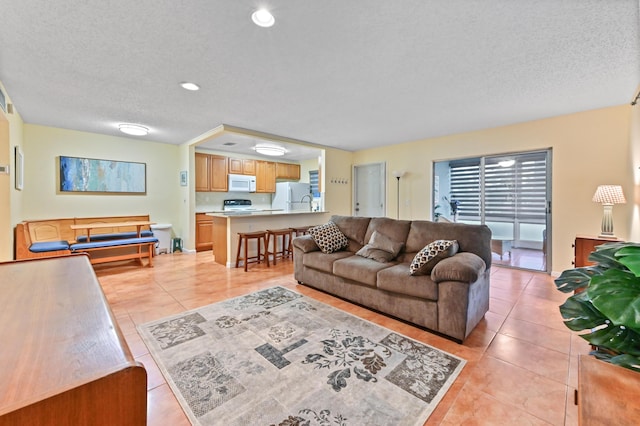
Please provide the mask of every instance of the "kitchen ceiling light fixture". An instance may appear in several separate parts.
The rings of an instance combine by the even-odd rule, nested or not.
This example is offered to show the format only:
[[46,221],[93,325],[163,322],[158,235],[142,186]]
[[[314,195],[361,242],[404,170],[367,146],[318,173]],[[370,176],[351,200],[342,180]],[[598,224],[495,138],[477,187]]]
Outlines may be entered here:
[[118,128],[122,132],[129,135],[136,136],[146,136],[149,132],[148,128],[140,125],[134,124],[119,124]]
[[258,153],[263,155],[272,156],[282,156],[288,151],[284,147],[276,145],[264,144],[258,144],[252,148]]
[[273,26],[275,22],[275,18],[270,12],[265,9],[259,9],[254,12],[251,16],[254,23],[261,27],[269,27]]
[[190,82],[181,82],[180,85],[183,88],[190,91],[196,91],[200,89],[200,87],[198,84]]

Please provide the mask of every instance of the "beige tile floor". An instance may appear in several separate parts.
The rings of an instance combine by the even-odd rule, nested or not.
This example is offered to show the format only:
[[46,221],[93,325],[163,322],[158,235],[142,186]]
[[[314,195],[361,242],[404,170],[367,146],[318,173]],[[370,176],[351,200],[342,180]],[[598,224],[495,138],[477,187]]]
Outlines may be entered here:
[[490,311],[462,345],[453,342],[423,330],[298,284],[293,277],[291,260],[278,262],[278,266],[252,265],[246,274],[242,269],[228,269],[214,263],[210,251],[193,254],[177,253],[155,257],[153,268],[141,268],[133,263],[96,266],[97,275],[128,344],[135,357],[146,366],[148,374],[148,425],[189,425],[187,419],[136,331],[136,325],[278,284],[294,290],[466,359],[468,364],[425,424],[462,425],[577,425],[577,409],[573,402],[577,379],[577,355],[590,351],[587,343],[568,330],[562,323],[558,308],[566,296],[556,290],[551,277],[543,273],[514,270],[496,266],[492,267]]

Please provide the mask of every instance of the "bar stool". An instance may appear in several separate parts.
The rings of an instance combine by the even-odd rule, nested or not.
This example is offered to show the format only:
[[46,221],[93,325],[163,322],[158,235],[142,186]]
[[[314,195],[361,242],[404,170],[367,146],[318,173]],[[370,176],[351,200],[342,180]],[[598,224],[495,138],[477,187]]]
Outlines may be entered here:
[[[287,258],[291,255],[291,246],[292,232],[290,228],[283,228],[285,229],[267,230],[267,258],[271,253],[273,256],[273,264],[276,265],[276,259],[279,255],[282,259]],[[278,237],[282,236],[282,249],[279,253],[277,250]],[[269,252],[269,243],[273,235],[273,250]]]
[[[239,239],[235,267],[238,268],[240,260],[244,260],[244,271],[246,272],[249,263],[261,263],[261,259],[265,259],[268,267],[269,267],[267,231],[256,231],[254,232],[238,233]],[[257,256],[248,257],[248,249],[249,241],[253,239],[257,240]],[[265,254],[261,254],[261,241],[263,242],[265,249]],[[242,244],[244,243],[244,257],[240,258]]]
[[289,252],[293,254],[293,250],[292,243],[293,237],[296,237],[301,235],[305,235],[307,234],[309,229],[315,226],[316,225],[307,225],[309,226],[304,226],[292,227],[288,228],[292,231],[292,235],[289,240]]

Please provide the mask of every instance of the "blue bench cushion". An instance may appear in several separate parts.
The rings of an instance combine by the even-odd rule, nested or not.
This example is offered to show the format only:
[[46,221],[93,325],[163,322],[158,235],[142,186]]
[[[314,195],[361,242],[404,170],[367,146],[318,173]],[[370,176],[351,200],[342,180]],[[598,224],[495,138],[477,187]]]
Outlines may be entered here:
[[[132,232],[115,233],[107,234],[99,234],[91,235],[91,242],[96,241],[100,241],[118,239],[137,238],[137,232],[132,231]],[[141,233],[141,237],[153,237],[153,232],[150,230],[142,230]],[[76,238],[77,243],[82,243],[87,242],[87,236],[81,235]]]
[[69,250],[69,243],[66,241],[50,241],[48,242],[39,242],[31,244],[29,248],[31,252],[39,253],[44,252],[64,250]]
[[121,239],[101,241],[94,241],[82,243],[76,243],[71,245],[70,247],[72,251],[79,251],[88,249],[108,247],[113,247],[136,244],[149,243],[157,243],[158,239],[154,237],[141,237],[139,238],[135,238]]

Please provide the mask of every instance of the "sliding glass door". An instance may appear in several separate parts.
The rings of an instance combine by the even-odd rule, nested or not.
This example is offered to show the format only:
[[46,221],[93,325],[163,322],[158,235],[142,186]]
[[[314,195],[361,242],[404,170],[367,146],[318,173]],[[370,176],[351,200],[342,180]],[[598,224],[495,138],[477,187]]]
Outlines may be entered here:
[[438,208],[434,209],[436,216],[453,221],[488,225],[492,231],[495,264],[547,271],[546,257],[549,253],[550,217],[550,163],[551,151],[541,151],[461,159],[434,163],[434,200]]

